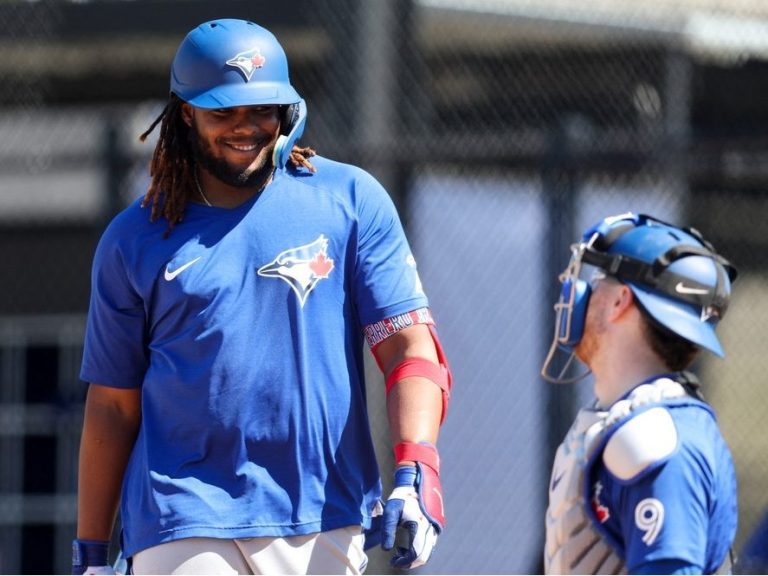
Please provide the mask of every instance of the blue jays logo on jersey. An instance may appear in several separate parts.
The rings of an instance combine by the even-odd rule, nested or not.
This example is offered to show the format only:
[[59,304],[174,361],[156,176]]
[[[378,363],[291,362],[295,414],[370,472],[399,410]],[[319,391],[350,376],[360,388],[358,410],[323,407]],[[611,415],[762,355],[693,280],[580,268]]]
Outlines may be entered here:
[[263,67],[266,61],[265,57],[261,55],[259,47],[256,47],[252,49],[238,54],[226,62],[227,65],[238,68],[244,75],[247,81],[250,81],[254,71],[259,68]]
[[601,503],[600,497],[603,490],[603,485],[599,481],[594,484],[591,503],[592,509],[596,519],[601,523],[605,523],[610,518],[611,514],[609,508]]
[[328,241],[322,233],[316,240],[309,244],[286,250],[278,254],[274,261],[260,267],[257,272],[261,277],[278,278],[288,283],[299,299],[302,309],[310,293],[320,280],[328,278],[334,267],[334,260],[327,256]]

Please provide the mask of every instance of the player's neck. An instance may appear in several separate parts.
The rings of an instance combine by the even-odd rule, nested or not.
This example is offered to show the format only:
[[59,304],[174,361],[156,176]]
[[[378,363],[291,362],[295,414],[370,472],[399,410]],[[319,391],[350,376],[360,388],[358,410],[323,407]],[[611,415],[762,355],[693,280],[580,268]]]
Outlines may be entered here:
[[257,185],[245,187],[233,186],[220,180],[203,170],[198,170],[195,177],[196,193],[194,197],[196,201],[211,207],[226,208],[235,208],[250,200],[262,192],[272,179],[273,171],[265,173],[263,178]]
[[668,372],[666,366],[649,347],[637,347],[624,354],[615,354],[611,359],[596,365],[593,369],[594,377],[594,390],[600,407],[608,408],[639,384],[657,375]]

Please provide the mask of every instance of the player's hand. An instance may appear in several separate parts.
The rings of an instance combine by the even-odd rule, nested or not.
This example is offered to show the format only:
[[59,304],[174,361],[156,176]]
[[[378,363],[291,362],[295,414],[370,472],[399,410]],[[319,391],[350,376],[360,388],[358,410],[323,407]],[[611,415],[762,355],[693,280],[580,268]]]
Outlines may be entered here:
[[72,545],[72,575],[114,575],[116,571],[108,564],[109,548],[109,541],[87,540],[83,540],[75,539]]
[[395,471],[395,486],[385,505],[382,524],[382,548],[389,551],[394,547],[398,529],[402,529],[405,533],[407,546],[398,546],[390,562],[393,567],[404,569],[412,569],[426,564],[435,548],[438,536],[443,528],[444,520],[440,482],[436,472],[432,468],[417,462],[415,466],[402,466]]

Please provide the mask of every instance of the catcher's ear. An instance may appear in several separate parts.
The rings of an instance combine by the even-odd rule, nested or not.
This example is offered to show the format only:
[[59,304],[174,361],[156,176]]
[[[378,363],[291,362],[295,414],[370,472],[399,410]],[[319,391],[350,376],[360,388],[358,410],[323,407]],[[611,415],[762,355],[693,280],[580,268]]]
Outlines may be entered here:
[[611,302],[608,318],[611,320],[615,320],[625,314],[635,300],[632,290],[625,284],[618,284],[618,289]]

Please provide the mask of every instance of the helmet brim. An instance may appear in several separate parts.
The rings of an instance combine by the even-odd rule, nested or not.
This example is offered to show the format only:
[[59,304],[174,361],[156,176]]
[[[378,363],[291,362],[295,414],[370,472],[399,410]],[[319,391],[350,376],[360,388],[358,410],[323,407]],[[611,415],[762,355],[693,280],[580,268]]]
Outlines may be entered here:
[[725,353],[716,335],[715,328],[715,322],[710,319],[702,321],[701,309],[694,305],[672,300],[638,287],[635,283],[628,283],[643,308],[658,322],[681,337],[698,346],[706,349],[720,357],[724,357]]
[[209,109],[228,108],[240,106],[296,104],[302,99],[292,86],[281,83],[277,83],[253,82],[255,83],[231,84],[226,84],[218,86],[186,100],[191,105],[198,108]]

